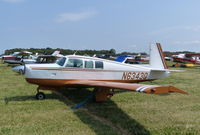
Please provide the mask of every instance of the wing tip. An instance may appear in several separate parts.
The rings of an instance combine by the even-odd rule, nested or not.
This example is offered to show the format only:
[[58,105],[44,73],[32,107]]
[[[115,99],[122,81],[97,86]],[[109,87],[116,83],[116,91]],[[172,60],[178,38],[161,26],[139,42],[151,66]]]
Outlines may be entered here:
[[156,86],[158,87],[148,88],[144,91],[145,93],[154,94],[166,94],[174,92],[184,94],[189,94],[187,92],[173,86]]
[[169,86],[169,92],[175,92],[183,94],[189,94],[189,93],[185,91],[180,89],[173,86]]

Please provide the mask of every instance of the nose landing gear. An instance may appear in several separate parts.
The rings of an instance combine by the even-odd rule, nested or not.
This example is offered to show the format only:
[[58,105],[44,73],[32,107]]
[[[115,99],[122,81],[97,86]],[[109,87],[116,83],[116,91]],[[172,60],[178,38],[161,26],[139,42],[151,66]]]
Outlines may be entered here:
[[50,87],[42,86],[38,86],[37,91],[37,92],[36,96],[35,96],[37,100],[42,100],[46,98],[45,94],[42,92],[39,91],[42,90],[47,90],[56,91],[60,89],[56,87]]

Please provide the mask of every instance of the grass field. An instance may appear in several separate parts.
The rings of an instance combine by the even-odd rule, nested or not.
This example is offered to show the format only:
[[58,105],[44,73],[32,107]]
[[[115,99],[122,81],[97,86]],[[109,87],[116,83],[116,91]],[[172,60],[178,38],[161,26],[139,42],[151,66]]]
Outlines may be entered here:
[[103,103],[90,103],[83,107],[75,110],[70,109],[70,107],[82,101],[91,91],[87,89],[69,89],[67,92],[65,88],[59,91],[64,94],[62,96],[46,91],[47,100],[35,101],[36,86],[29,84],[25,81],[23,76],[11,71],[11,67],[1,63],[0,66],[0,135],[26,135],[30,134],[41,135],[93,135],[118,135],[123,134],[125,135],[130,134],[141,135],[145,134],[166,135],[172,135],[177,134],[186,135],[200,134],[200,94],[199,90],[200,86],[200,68],[192,68],[184,69],[186,72],[173,72],[170,77],[152,82],[147,82],[147,84],[163,84],[175,86],[189,92],[189,95],[178,94],[176,93],[164,96],[143,94],[134,92],[120,92],[112,97],[111,99]]

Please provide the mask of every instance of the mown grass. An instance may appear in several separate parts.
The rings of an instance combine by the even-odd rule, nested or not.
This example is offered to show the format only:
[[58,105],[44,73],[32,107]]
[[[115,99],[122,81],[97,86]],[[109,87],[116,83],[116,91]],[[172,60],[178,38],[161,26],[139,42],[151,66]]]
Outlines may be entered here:
[[175,86],[189,92],[189,95],[185,95],[176,93],[164,96],[143,94],[132,92],[119,92],[111,98],[112,99],[102,103],[90,103],[83,107],[76,110],[69,109],[70,107],[82,101],[91,91],[90,89],[71,89],[67,90],[64,88],[59,91],[66,97],[57,95],[48,91],[46,92],[47,99],[40,101],[34,99],[37,86],[26,83],[23,76],[19,75],[11,70],[11,68],[5,64],[0,64],[0,135],[9,135],[18,134],[22,135],[35,134],[47,134],[51,135],[60,134],[64,135],[69,134],[78,135],[82,134],[89,135],[103,135],[107,134],[111,135],[130,134],[154,134],[170,135],[179,134],[200,134],[200,94],[199,90],[200,86],[200,68],[194,68],[180,69],[186,72],[173,72],[170,77],[152,82],[145,82],[148,84],[163,84]]

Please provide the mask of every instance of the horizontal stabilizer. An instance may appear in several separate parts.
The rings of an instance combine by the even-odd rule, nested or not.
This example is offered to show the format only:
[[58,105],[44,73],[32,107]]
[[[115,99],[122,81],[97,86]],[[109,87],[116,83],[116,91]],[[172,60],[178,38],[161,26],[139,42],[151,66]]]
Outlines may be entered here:
[[162,72],[171,71],[168,69],[151,69],[151,71],[158,72]]
[[173,72],[185,72],[185,70],[171,70],[171,69],[168,71]]

